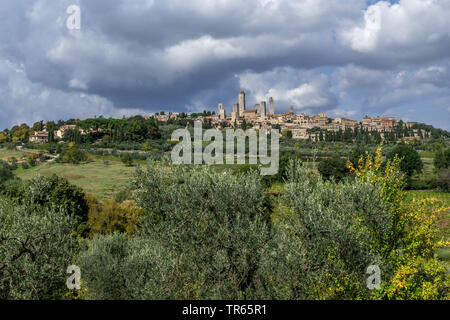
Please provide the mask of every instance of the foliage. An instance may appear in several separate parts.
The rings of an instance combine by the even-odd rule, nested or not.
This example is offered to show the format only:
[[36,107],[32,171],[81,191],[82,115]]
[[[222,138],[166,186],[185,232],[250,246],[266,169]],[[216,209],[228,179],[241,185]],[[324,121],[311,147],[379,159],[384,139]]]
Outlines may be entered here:
[[95,196],[86,196],[89,206],[88,222],[87,224],[91,235],[100,234],[108,234],[116,232],[124,232],[131,235],[136,232],[138,222],[142,214],[142,209],[138,208],[134,202],[129,200],[119,203],[118,203],[113,200],[107,199],[100,203]]
[[339,184],[321,179],[320,176],[310,173],[307,169],[292,163],[289,177],[282,194],[283,204],[282,217],[275,230],[276,240],[272,250],[266,254],[268,267],[265,276],[270,279],[270,297],[277,299],[347,299],[370,298],[370,292],[366,287],[366,270],[368,266],[375,264],[385,267],[383,245],[388,242],[391,236],[391,221],[385,204],[381,201],[379,189],[364,181],[345,181]]
[[441,149],[437,150],[435,155],[434,162],[435,168],[439,170],[440,169],[446,169],[450,167],[450,148],[445,149],[443,148],[439,148]]
[[398,143],[387,155],[387,160],[393,160],[397,156],[400,160],[400,169],[409,177],[416,173],[420,173],[423,168],[423,163],[417,151],[410,145],[403,143]]
[[1,184],[9,180],[14,179],[15,175],[12,172],[9,165],[7,163],[3,162],[0,161],[0,184]]
[[108,137],[109,140],[113,142],[118,142],[129,141],[142,142],[148,139],[160,139],[161,137],[157,124],[153,119],[146,120],[141,115],[126,119],[110,119],[102,118],[88,119],[78,122],[77,126],[86,131],[90,131],[92,130],[96,133],[100,132],[101,133],[99,137],[95,136],[94,138]]
[[37,177],[32,179],[25,187],[22,203],[30,202],[35,205],[47,208],[55,207],[60,208],[61,211],[73,216],[76,221],[81,224],[87,221],[88,209],[88,205],[85,199],[85,195],[81,188],[74,185],[70,184],[68,180],[64,178],[53,175],[49,178],[43,177]]
[[358,145],[351,153],[349,156],[349,161],[353,164],[355,168],[358,168],[359,166],[359,161],[361,158],[362,157],[367,157],[367,153],[368,154],[373,158],[374,156],[367,148],[362,145]]
[[368,158],[360,160],[360,170],[355,170],[350,162],[349,166],[362,181],[366,181],[381,188],[381,195],[385,203],[389,205],[393,234],[385,248],[389,254],[388,260],[393,272],[387,274],[384,278],[381,290],[375,293],[375,297],[386,299],[443,299],[448,298],[449,275],[445,273],[445,268],[438,260],[434,253],[435,249],[443,245],[449,245],[449,243],[442,243],[438,237],[438,230],[436,224],[437,217],[442,214],[443,209],[434,209],[430,204],[434,200],[423,200],[410,203],[404,201],[404,194],[403,189],[405,180],[402,176],[400,159],[396,156],[382,167],[381,146],[377,151],[375,160]]
[[[265,209],[264,198],[265,193],[259,182],[259,176],[254,172],[244,176],[234,176],[230,173],[220,174],[204,169],[197,171],[191,171],[182,167],[164,167],[154,164],[145,171],[139,169],[135,180],[138,204],[146,210],[141,222],[143,232],[125,244],[123,236],[115,235],[96,238],[89,242],[87,253],[80,256],[80,263],[87,268],[85,279],[89,288],[90,298],[103,297],[113,298],[118,297],[133,299],[169,299],[239,299],[255,297],[256,283],[261,280],[255,277],[261,255],[262,249],[270,236],[268,214]],[[104,268],[118,268],[121,279],[114,279],[116,288],[112,288],[108,278],[108,283],[99,281],[96,273],[102,266],[103,261],[114,261]],[[117,271],[109,278],[116,277]],[[113,244],[118,249],[111,249]]]
[[122,153],[120,157],[121,157],[121,161],[125,164],[125,166],[129,167],[133,166],[133,159],[130,153],[126,152]]
[[79,164],[80,162],[84,162],[88,160],[88,156],[87,153],[72,145],[67,148],[64,149],[61,154],[58,160],[59,162],[66,163]]
[[298,154],[294,153],[289,153],[285,152],[281,154],[279,161],[279,169],[277,174],[275,178],[280,182],[284,182],[286,178],[287,180],[290,164],[292,160],[296,161],[293,163],[297,163],[299,162],[294,160],[299,160],[300,158]]
[[446,168],[448,169],[443,169],[439,170],[436,181],[440,187],[446,190],[449,190],[450,188],[450,168]]
[[[76,243],[73,238],[72,233],[75,223],[74,219],[55,207],[49,208],[40,206],[27,201],[23,205],[11,204],[8,199],[0,198],[0,299],[59,299],[64,291],[67,277],[66,268],[72,264],[72,259]],[[42,191],[34,188],[32,197],[42,197]]]
[[333,177],[336,181],[340,181],[349,174],[349,171],[346,164],[346,161],[335,154],[330,158],[326,158],[320,161],[318,168],[318,170],[322,176],[326,179],[330,179]]

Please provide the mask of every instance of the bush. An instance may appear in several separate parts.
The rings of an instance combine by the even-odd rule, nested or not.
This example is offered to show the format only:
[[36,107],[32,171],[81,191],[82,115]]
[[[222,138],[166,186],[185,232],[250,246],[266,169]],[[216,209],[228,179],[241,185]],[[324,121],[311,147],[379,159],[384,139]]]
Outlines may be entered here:
[[87,196],[86,198],[89,204],[89,215],[87,225],[90,231],[91,236],[98,234],[110,234],[116,232],[120,232],[127,233],[131,235],[135,233],[137,229],[137,225],[142,214],[142,209],[138,208],[134,202],[129,200],[119,203],[113,200],[107,199],[100,203],[94,196]]
[[405,202],[403,188],[405,184],[401,171],[401,160],[396,156],[382,167],[381,152],[381,146],[377,151],[375,162],[367,158],[362,166],[356,173],[359,179],[380,187],[381,195],[384,202],[389,205],[389,212],[391,216],[392,226],[392,234],[386,247],[388,260],[391,270],[383,280],[381,289],[374,293],[374,298],[385,299],[449,299],[449,294],[450,278],[445,267],[435,256],[435,251],[438,247],[449,244],[439,240],[438,234],[437,221],[442,218],[443,210],[433,208],[434,199],[428,199],[410,202]]
[[38,176],[30,181],[26,186],[22,201],[24,203],[31,202],[32,204],[50,208],[55,207],[72,216],[79,224],[87,221],[88,215],[88,205],[83,190],[75,185],[70,184],[67,179],[54,175],[48,178]]
[[126,188],[121,190],[114,195],[114,201],[121,203],[127,200],[132,200],[132,193],[130,189]]
[[[135,183],[138,203],[143,208],[145,213],[141,222],[142,231],[137,237],[126,243],[124,236],[114,235],[94,239],[90,241],[86,254],[80,255],[80,262],[87,270],[84,274],[91,298],[99,297],[137,299],[203,299],[207,298],[224,299],[241,299],[255,297],[256,282],[261,281],[256,275],[263,248],[271,234],[268,222],[268,214],[265,210],[264,201],[265,193],[259,182],[259,177],[256,173],[237,177],[230,174],[213,174],[206,169],[196,173],[177,167],[164,168],[156,166],[144,171],[138,171]],[[104,268],[116,268],[109,278],[100,281],[97,274],[103,267],[103,261],[117,261]],[[111,288],[111,278],[118,274],[120,279],[114,279],[115,287]]]
[[15,175],[12,172],[8,164],[2,163],[0,163],[0,184],[12,179],[14,179]]
[[337,181],[340,181],[350,173],[347,167],[346,160],[342,159],[337,155],[335,155],[330,158],[326,158],[320,161],[318,166],[318,170],[325,179],[329,179],[333,178]]
[[24,170],[28,169],[29,167],[29,166],[27,162],[22,162],[21,165]]
[[269,286],[270,298],[281,299],[369,299],[372,293],[366,288],[366,267],[375,264],[385,268],[386,264],[383,248],[389,241],[392,234],[392,224],[387,206],[382,201],[379,188],[360,181],[345,181],[339,184],[325,180],[292,162],[288,180],[282,193],[283,207],[280,220],[275,229],[276,239],[272,248],[264,255],[266,267],[262,276],[272,278]]
[[88,160],[88,156],[87,153],[74,146],[67,148],[63,150],[58,160],[60,162],[66,163],[79,164],[80,162],[84,162]]
[[22,200],[26,191],[25,183],[22,180],[18,179],[10,179],[5,182],[1,183],[0,184],[0,193],[10,200],[15,203],[21,203]]
[[435,156],[434,163],[436,169],[446,169],[450,167],[450,148],[444,149],[445,148],[441,148],[436,152]]
[[17,160],[14,156],[13,158],[12,156],[11,161],[10,169],[14,171],[15,170],[18,168],[17,164]]
[[127,152],[123,152],[125,153],[122,153],[120,157],[121,157],[121,161],[128,167],[134,166],[133,165],[133,158],[131,154]]
[[423,163],[417,151],[410,145],[403,143],[399,143],[386,155],[387,159],[392,161],[396,155],[400,160],[400,169],[409,177],[416,173],[420,173],[423,168]]
[[441,188],[445,190],[449,190],[450,188],[450,168],[446,168],[448,169],[443,169],[439,170],[436,181],[437,181],[437,185]]
[[72,259],[76,246],[76,242],[71,235],[76,222],[67,214],[63,214],[58,210],[46,208],[28,203],[22,205],[10,204],[8,199],[0,199],[0,299],[60,299],[66,290],[65,286],[67,277],[66,268],[72,264]]

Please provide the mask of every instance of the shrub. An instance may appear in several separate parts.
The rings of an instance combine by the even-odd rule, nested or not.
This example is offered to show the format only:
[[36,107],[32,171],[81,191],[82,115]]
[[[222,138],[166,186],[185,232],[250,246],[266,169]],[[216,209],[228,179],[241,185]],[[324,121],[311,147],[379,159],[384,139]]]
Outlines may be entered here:
[[325,180],[292,162],[288,180],[282,193],[283,205],[279,222],[275,227],[276,240],[270,251],[264,255],[267,267],[263,276],[273,279],[269,286],[270,297],[277,299],[357,299],[370,297],[370,292],[367,288],[365,271],[369,265],[376,264],[383,268],[386,264],[383,247],[389,242],[392,232],[390,216],[387,208],[381,199],[379,188],[360,181],[345,181],[339,184]]
[[132,200],[132,193],[130,189],[126,188],[121,190],[114,195],[114,201],[121,203],[127,200]]
[[63,214],[58,210],[46,208],[28,203],[22,205],[12,204],[6,199],[0,199],[0,299],[60,299],[65,291],[65,285],[67,277],[66,270],[68,266],[72,264],[72,259],[76,245],[72,235],[75,222],[69,215]]
[[328,180],[333,178],[337,181],[341,181],[343,178],[349,174],[349,171],[346,164],[346,161],[338,156],[339,155],[335,155],[330,158],[326,158],[320,161],[318,166],[318,170],[323,177]]
[[375,292],[374,297],[382,299],[448,299],[449,295],[448,288],[450,284],[450,278],[441,262],[440,263],[434,253],[438,247],[450,244],[441,242],[438,237],[438,230],[436,222],[443,213],[443,209],[434,209],[432,204],[435,200],[426,199],[409,203],[405,202],[403,188],[405,184],[401,168],[401,160],[396,156],[382,167],[381,152],[381,146],[377,151],[375,160],[368,159],[362,160],[362,164],[356,172],[359,179],[380,187],[382,199],[388,205],[392,223],[392,234],[385,248],[387,253],[388,261],[392,271],[384,277],[381,290]]
[[397,156],[400,160],[400,170],[404,173],[409,177],[416,173],[420,173],[423,168],[423,163],[417,151],[410,145],[403,143],[399,143],[387,154],[386,158],[391,161]]
[[136,231],[138,222],[142,214],[142,209],[138,208],[133,201],[128,200],[118,204],[116,201],[107,199],[100,203],[95,197],[89,196],[87,199],[89,203],[89,216],[87,225],[90,230],[91,235],[100,234],[110,234],[116,232],[124,232],[133,235]]
[[60,156],[58,160],[61,162],[66,163],[79,164],[80,162],[84,162],[88,160],[88,156],[87,153],[74,146],[66,148],[62,151]]
[[[204,169],[197,172],[175,167],[165,168],[151,165],[146,171],[138,171],[135,183],[137,187],[137,202],[145,210],[141,223],[142,231],[137,237],[126,242],[123,236],[113,235],[96,238],[89,242],[89,248],[80,257],[80,264],[88,269],[84,274],[91,297],[119,297],[133,299],[203,299],[207,298],[228,299],[239,299],[255,297],[256,282],[261,281],[256,275],[262,251],[270,235],[267,213],[264,204],[264,190],[260,185],[257,173],[237,177],[230,174],[217,174]],[[116,268],[107,280],[120,274],[113,289],[109,283],[98,280],[97,272],[103,267],[102,261],[113,261],[106,269]]]
[[120,157],[121,157],[121,162],[125,164],[125,166],[129,167],[133,166],[133,158],[131,154],[127,152],[123,152],[125,153],[122,153]]
[[[445,274],[445,268],[434,255],[434,249],[443,244],[438,241],[435,221],[442,213],[432,209],[427,201],[410,204],[403,201],[404,174],[400,171],[400,160],[397,156],[383,165],[380,146],[375,157],[362,158],[356,171],[350,162],[347,167],[356,175],[339,183],[323,179],[305,168],[297,161],[290,161],[286,184],[279,200],[280,205],[271,219],[271,209],[266,202],[267,190],[262,186],[259,174],[251,170],[235,175],[229,171],[218,173],[207,167],[196,168],[149,163],[146,170],[139,168],[133,181],[135,201],[143,211],[136,234],[115,233],[97,236],[87,242],[78,259],[88,291],[88,298],[97,299],[374,299],[448,299],[449,276]],[[370,291],[367,287],[367,268],[371,265],[378,265],[381,270],[381,289]],[[113,216],[119,216],[115,210],[111,210]]]
[[8,164],[2,163],[0,163],[0,184],[12,179],[14,179],[15,175],[12,172]]
[[439,170],[436,181],[437,181],[438,186],[442,188],[442,189],[449,190],[450,188],[450,168],[446,168],[448,169],[443,169]]
[[446,169],[450,167],[450,148],[445,149],[443,148],[439,148],[436,152],[434,162],[436,169]]
[[82,189],[69,183],[67,179],[54,175],[48,178],[39,176],[33,179],[26,185],[22,201],[49,208],[55,207],[72,216],[79,223],[86,222],[88,217],[88,205],[85,199],[85,195]]

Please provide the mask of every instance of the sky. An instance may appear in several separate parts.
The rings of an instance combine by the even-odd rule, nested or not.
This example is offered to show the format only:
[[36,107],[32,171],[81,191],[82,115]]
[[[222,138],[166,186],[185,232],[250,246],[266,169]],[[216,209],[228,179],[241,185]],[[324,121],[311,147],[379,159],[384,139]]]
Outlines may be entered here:
[[[223,103],[227,112],[231,112],[241,89],[246,92],[248,107],[273,96],[277,113],[288,111],[291,104],[297,112],[313,114],[325,112],[331,117],[346,117],[358,120],[365,116],[393,116],[408,121],[424,122],[450,131],[450,0],[413,0],[387,1],[343,0],[49,0],[2,0],[0,8],[0,130],[16,124],[74,118],[82,119],[95,116],[116,117],[150,114],[161,111],[183,112],[216,111],[219,102]],[[75,21],[67,10],[73,4],[80,8],[80,29],[69,29],[66,23]]]

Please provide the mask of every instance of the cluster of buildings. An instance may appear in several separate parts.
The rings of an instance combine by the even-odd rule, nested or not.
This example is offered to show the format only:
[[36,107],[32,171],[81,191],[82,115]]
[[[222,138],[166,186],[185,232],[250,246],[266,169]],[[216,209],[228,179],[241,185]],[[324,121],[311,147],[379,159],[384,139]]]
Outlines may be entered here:
[[[245,92],[241,90],[238,96],[238,102],[234,103],[231,114],[227,114],[222,102],[218,104],[218,113],[209,115],[198,116],[195,120],[209,123],[213,127],[220,129],[227,127],[238,128],[242,127],[243,123],[250,123],[254,129],[260,130],[264,130],[268,133],[274,128],[279,128],[282,133],[286,131],[292,131],[292,138],[297,139],[310,139],[314,141],[320,140],[318,130],[310,130],[316,128],[321,130],[334,132],[350,130],[364,130],[368,132],[379,132],[382,139],[386,133],[394,132],[398,125],[398,121],[393,117],[364,117],[361,122],[342,117],[333,118],[329,118],[326,113],[320,113],[314,116],[302,113],[295,113],[293,105],[288,112],[279,114],[275,113],[275,101],[271,96],[267,104],[266,100],[256,104],[251,108],[248,108],[246,104],[246,96]],[[176,120],[180,114],[172,113],[168,114],[158,114],[151,116],[145,116],[144,118],[154,118],[159,121],[166,122],[172,119]],[[36,131],[34,135],[29,138],[31,142],[48,142],[48,131]],[[55,138],[63,138],[65,132],[70,129],[75,129],[76,125],[64,125],[54,132]],[[424,136],[424,132],[419,132],[419,130],[413,130],[414,135],[408,138],[415,139],[419,139]],[[403,124],[410,129],[417,122],[407,122]]]
[[[48,142],[49,137],[49,133],[45,128],[44,131],[35,131],[34,135],[30,136],[29,139],[30,142],[40,143],[44,143]],[[59,128],[59,129],[54,131],[54,137],[62,139],[64,137],[64,133],[68,130],[74,130],[76,127],[76,125],[64,125]]]
[[[275,113],[275,103],[273,97],[269,97],[269,102],[263,101],[254,105],[253,108],[247,109],[245,91],[240,91],[238,98],[238,102],[233,104],[233,110],[230,114],[226,114],[223,104],[219,102],[217,114],[199,119],[203,121],[210,121],[213,127],[221,128],[228,127],[241,127],[244,121],[252,123],[254,129],[270,131],[275,126],[282,131],[291,130],[293,139],[310,139],[317,141],[319,137],[319,133],[308,130],[315,128],[334,132],[358,129],[373,132],[379,132],[383,139],[385,133],[393,132],[399,122],[393,117],[365,117],[362,122],[342,117],[334,118],[329,118],[326,113],[320,113],[314,116],[302,113],[295,114],[293,105],[288,112],[279,114]],[[409,128],[416,124],[415,122],[408,122],[404,124]],[[414,130],[414,138],[419,138],[420,135],[418,130]]]

